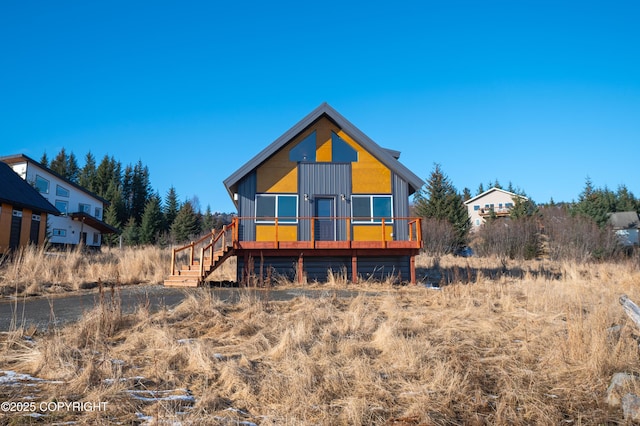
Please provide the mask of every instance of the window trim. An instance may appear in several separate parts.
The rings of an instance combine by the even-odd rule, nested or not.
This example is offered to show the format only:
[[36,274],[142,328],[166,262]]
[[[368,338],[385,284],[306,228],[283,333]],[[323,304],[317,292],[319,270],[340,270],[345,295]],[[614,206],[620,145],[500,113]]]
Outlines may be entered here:
[[[351,220],[353,224],[371,224],[378,225],[382,224],[382,216],[374,216],[374,207],[373,198],[388,198],[390,201],[390,217],[384,217],[385,221],[385,225],[394,223],[393,200],[393,194],[351,194]],[[369,198],[370,216],[369,220],[357,220],[353,213],[353,198]],[[359,218],[363,216],[357,216]],[[381,219],[375,219],[379,217]]]
[[[299,221],[299,194],[285,194],[260,193],[255,195],[255,204],[254,208],[255,218],[255,224],[275,224],[275,217],[278,219],[278,224],[287,224],[285,225],[293,224],[297,224]],[[258,217],[258,197],[275,197],[275,209],[274,216],[272,216],[274,219],[262,219]],[[287,219],[281,220],[278,215],[279,205],[279,197],[294,197],[296,202],[295,203],[296,209],[295,216],[295,220],[288,219],[292,216],[286,216]]]

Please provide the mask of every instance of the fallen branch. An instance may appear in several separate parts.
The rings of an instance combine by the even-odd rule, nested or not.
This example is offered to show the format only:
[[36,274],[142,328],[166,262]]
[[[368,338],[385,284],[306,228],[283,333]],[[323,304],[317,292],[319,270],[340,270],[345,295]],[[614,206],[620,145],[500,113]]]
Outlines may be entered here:
[[640,329],[640,307],[639,307],[625,295],[622,295],[619,300],[621,305],[622,305],[625,312]]

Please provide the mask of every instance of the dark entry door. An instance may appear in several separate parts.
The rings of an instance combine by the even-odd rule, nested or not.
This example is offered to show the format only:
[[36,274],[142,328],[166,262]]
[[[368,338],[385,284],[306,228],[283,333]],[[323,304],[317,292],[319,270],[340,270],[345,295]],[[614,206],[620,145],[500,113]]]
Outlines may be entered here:
[[31,225],[30,230],[30,242],[34,244],[38,244],[40,224],[41,222],[41,216],[37,214],[33,214],[32,217]]
[[322,197],[315,197],[315,239],[318,241],[335,241],[335,202],[334,198]]
[[20,238],[22,221],[22,211],[18,210],[13,210],[12,217],[10,232],[10,237],[9,246],[11,249],[15,249],[19,246],[20,242]]

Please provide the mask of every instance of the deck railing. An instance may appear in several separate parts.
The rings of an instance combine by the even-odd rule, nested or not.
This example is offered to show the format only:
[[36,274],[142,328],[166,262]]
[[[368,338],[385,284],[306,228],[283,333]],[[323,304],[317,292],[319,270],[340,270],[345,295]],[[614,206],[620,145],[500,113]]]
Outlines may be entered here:
[[[234,221],[234,245],[248,247],[253,243],[262,243],[273,248],[303,248],[332,247],[330,243],[334,241],[333,247],[343,247],[345,242],[351,247],[369,248],[405,247],[422,247],[422,223],[421,218],[413,217],[397,217],[393,218],[383,217],[364,218],[340,217],[236,217]],[[333,230],[329,240],[322,241],[318,232],[318,224],[323,222],[332,224]],[[256,226],[253,240],[244,239],[240,242],[239,231],[244,226]],[[264,227],[263,231],[269,232],[268,236],[258,236],[258,227]],[[285,233],[292,228],[296,228],[295,239],[291,240],[291,234]],[[355,236],[356,228],[368,236],[364,238]]]
[[[227,248],[243,249],[260,248],[293,249],[312,248],[332,249],[349,248],[409,248],[414,249],[422,247],[422,226],[421,218],[411,217],[389,218],[369,218],[361,220],[350,217],[336,217],[318,218],[314,217],[278,218],[234,217],[231,223],[218,230],[214,230],[198,239],[178,248],[173,248],[171,260],[171,275],[175,275],[176,271],[178,254],[188,250],[188,264],[192,266],[199,265],[200,275],[204,275],[205,265],[213,265],[215,256],[224,253]],[[273,227],[273,237],[248,241],[240,239],[241,225]],[[316,226],[321,221],[331,221],[334,225],[334,239],[329,241],[316,239]],[[367,234],[375,236],[371,238],[354,238],[354,227],[375,229]],[[296,238],[284,237],[284,228],[296,227]],[[308,236],[302,239],[300,234],[301,224],[308,227]],[[337,226],[343,226],[344,235],[337,239]],[[400,239],[397,234],[407,235]],[[403,231],[397,228],[407,226]],[[392,232],[395,225],[396,233]]]

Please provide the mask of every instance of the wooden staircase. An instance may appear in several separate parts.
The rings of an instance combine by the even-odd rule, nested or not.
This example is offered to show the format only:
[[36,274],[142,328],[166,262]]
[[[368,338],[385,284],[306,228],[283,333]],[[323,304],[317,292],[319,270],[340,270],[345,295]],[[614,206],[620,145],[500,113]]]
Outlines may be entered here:
[[[224,227],[219,231],[215,230],[196,241],[179,248],[172,249],[171,273],[164,281],[164,286],[183,287],[196,287],[203,284],[208,275],[210,274],[221,265],[230,257],[235,254],[234,243],[234,237],[229,238],[229,234],[235,236],[235,220],[233,223]],[[178,258],[177,254],[188,249],[188,261],[177,268]],[[198,251],[199,256],[195,256]],[[209,244],[205,244],[208,240]]]

